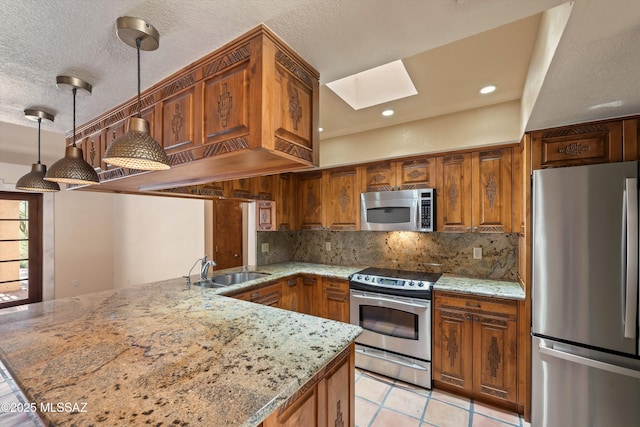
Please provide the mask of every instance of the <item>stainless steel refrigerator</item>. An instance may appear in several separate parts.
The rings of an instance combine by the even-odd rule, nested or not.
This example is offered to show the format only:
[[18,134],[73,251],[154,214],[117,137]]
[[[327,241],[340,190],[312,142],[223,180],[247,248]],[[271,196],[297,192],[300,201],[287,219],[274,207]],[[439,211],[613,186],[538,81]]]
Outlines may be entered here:
[[533,174],[532,395],[532,427],[595,427],[640,426],[640,375],[638,263],[638,162],[621,162],[596,165],[537,170]]

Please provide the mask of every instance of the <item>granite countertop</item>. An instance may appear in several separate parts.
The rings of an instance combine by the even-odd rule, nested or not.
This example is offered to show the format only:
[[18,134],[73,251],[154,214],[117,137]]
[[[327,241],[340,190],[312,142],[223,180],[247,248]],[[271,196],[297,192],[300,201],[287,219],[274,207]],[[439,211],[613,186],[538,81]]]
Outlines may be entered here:
[[432,288],[436,291],[450,291],[477,295],[512,299],[521,300],[525,300],[525,293],[519,283],[515,282],[498,280],[470,278],[446,274],[443,274]]
[[[367,267],[364,266],[336,266],[320,264],[292,262],[276,264],[249,268],[249,270],[270,273],[269,276],[240,284],[217,289],[215,293],[226,295],[235,293],[262,283],[273,281],[294,274],[312,274],[343,279],[348,279],[350,275]],[[447,274],[443,274],[434,285],[433,290],[458,292],[486,296],[521,300],[525,300],[525,293],[518,282],[500,280],[471,278]],[[241,267],[213,272],[213,275],[239,271]],[[194,277],[191,281],[197,281]]]
[[[0,356],[27,398],[38,406],[69,402],[85,412],[74,413],[49,411],[41,414],[45,422],[58,426],[71,425],[121,425],[140,424],[161,425],[256,426],[350,344],[361,331],[359,327],[284,310],[249,303],[217,295],[214,289],[186,288],[184,279],[174,279],[150,284],[28,305],[22,310],[0,315]],[[275,277],[278,267],[271,267]]]

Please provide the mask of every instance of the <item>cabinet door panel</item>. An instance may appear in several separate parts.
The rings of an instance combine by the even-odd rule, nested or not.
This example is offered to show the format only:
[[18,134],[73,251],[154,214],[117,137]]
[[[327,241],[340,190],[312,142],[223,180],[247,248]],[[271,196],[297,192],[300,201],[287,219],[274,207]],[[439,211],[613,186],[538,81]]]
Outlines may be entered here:
[[390,191],[395,189],[395,170],[389,160],[364,167],[366,187],[366,192],[383,191]]
[[322,205],[323,195],[323,188],[322,173],[313,173],[311,174],[301,174],[298,178],[298,189],[299,221],[300,229],[324,229],[323,209]]
[[227,72],[221,75],[217,75],[205,81],[204,96],[203,102],[205,114],[204,118],[205,144],[220,144],[215,154],[247,148],[250,126],[249,120],[250,116],[249,100],[250,80],[249,62],[245,61],[238,64]]
[[623,157],[622,136],[622,121],[616,121],[607,123],[596,123],[558,128],[548,130],[532,132],[532,166],[533,170],[549,167],[555,167],[581,165],[621,161]]
[[350,406],[351,402],[350,395],[350,376],[353,375],[349,368],[348,358],[345,358],[344,362],[330,374],[326,378],[326,410],[327,426],[345,426],[350,425]]
[[403,190],[406,189],[412,189],[431,188],[436,186],[436,161],[432,157],[412,160],[396,162],[397,168],[397,187]]
[[303,300],[304,296],[302,286],[298,277],[292,277],[282,280],[282,302],[281,307],[285,309],[297,312],[300,312],[303,307]]
[[296,398],[295,402],[281,413],[277,414],[277,417],[272,415],[264,421],[264,427],[288,427],[311,426],[317,425],[317,387],[311,387],[305,392]]
[[472,190],[473,198],[473,231],[484,232],[498,232],[502,233],[511,231],[512,209],[512,149],[501,149],[489,151],[473,152],[472,168],[473,172],[473,186]]
[[349,323],[349,281],[329,278],[323,278],[323,299],[324,308],[322,317],[333,320]]
[[195,118],[194,110],[195,86],[189,89],[173,96],[162,102],[162,118],[163,122],[162,131],[162,142],[165,149],[168,153],[180,151],[194,146]]
[[322,316],[323,313],[321,301],[322,297],[322,276],[317,276],[301,275],[303,298],[303,302],[301,312],[305,314],[309,314],[317,316]]
[[275,131],[275,137],[288,142],[284,144],[290,146],[291,141],[292,142],[312,149],[312,137],[313,131],[311,126],[312,118],[312,102],[313,96],[312,91],[312,87],[305,84],[295,76],[288,70],[278,64],[277,63],[274,84],[275,88],[274,95],[276,98],[274,104],[275,123],[280,125]]
[[356,168],[345,170],[328,171],[324,173],[325,188],[323,206],[326,212],[327,221],[327,226],[335,230],[355,230],[359,229],[360,210],[360,190],[358,184],[359,180]]
[[502,319],[475,315],[474,320],[474,353],[477,357],[474,373],[474,388],[476,392],[511,401],[516,401],[517,343],[516,339],[517,329],[515,322]]
[[295,220],[296,197],[295,178],[292,173],[284,173],[275,176],[275,183],[276,217],[277,229],[280,231],[288,231],[296,229]]
[[435,379],[460,388],[471,389],[472,385],[472,322],[470,317],[462,312],[436,309],[435,316],[436,330],[434,336],[434,365],[433,374]]
[[450,232],[463,232],[470,231],[471,217],[471,158],[470,154],[456,154],[438,157],[438,170],[441,171],[438,176],[437,207],[437,211],[438,215],[436,221],[439,231]]

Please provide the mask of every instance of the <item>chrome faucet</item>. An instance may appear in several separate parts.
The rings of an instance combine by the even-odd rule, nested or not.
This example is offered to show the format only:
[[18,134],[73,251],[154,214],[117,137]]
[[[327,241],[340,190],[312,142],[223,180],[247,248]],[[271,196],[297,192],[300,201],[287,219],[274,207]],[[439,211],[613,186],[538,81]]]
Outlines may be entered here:
[[186,280],[187,287],[189,288],[191,284],[191,274],[194,267],[199,263],[201,264],[200,279],[202,280],[206,280],[208,275],[208,271],[210,266],[214,266],[218,265],[213,260],[207,261],[207,256],[197,259],[191,268],[186,276],[183,276]]
[[201,280],[206,280],[208,276],[208,271],[210,266],[214,266],[214,268],[217,264],[212,260],[207,261],[207,256],[205,255],[202,259],[200,276]]

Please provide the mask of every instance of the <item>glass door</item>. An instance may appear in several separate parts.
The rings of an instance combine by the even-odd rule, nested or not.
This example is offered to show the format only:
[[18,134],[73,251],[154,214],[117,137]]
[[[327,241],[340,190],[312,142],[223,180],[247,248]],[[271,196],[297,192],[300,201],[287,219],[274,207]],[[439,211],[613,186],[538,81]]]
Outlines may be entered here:
[[8,307],[42,301],[42,194],[0,192],[0,308]]

